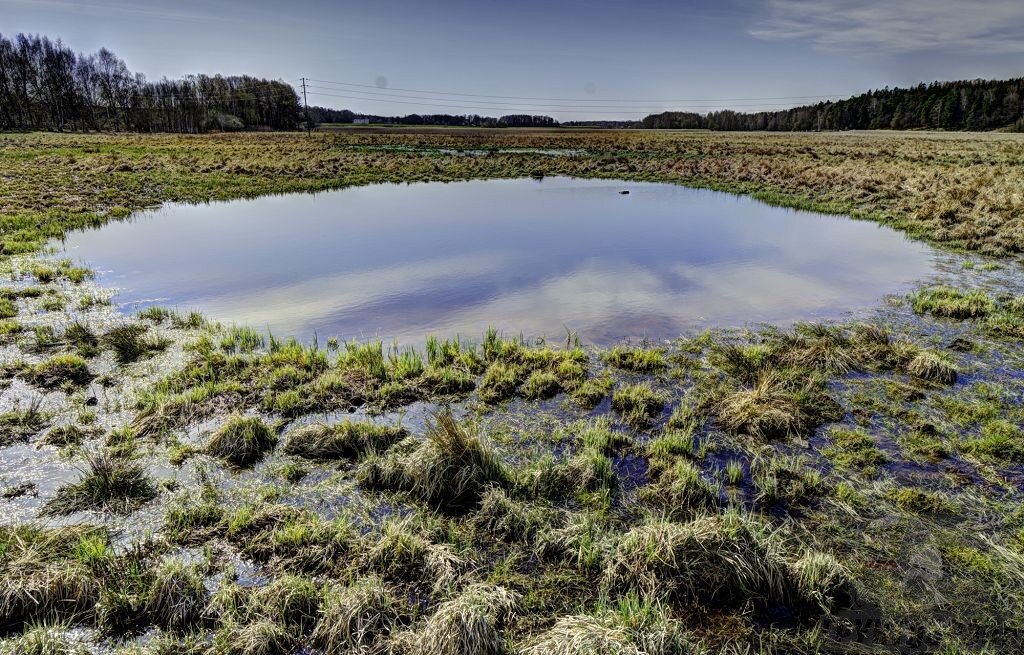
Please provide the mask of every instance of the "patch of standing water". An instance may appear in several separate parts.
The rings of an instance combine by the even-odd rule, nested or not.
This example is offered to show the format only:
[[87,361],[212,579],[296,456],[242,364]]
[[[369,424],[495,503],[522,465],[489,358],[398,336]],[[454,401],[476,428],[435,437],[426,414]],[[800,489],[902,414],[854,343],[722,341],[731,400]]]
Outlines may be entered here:
[[99,229],[75,232],[67,236],[64,253],[99,270],[101,283],[119,288],[118,301],[131,310],[151,305],[200,310],[214,320],[270,329],[274,334],[310,339],[313,335],[419,343],[426,334],[477,338],[491,325],[557,339],[572,329],[586,342],[602,345],[626,338],[664,339],[705,327],[831,319],[874,308],[886,294],[903,293],[936,273],[936,251],[877,223],[773,207],[746,197],[673,185],[564,178],[370,185],[317,194],[294,194],[198,205],[169,205]]

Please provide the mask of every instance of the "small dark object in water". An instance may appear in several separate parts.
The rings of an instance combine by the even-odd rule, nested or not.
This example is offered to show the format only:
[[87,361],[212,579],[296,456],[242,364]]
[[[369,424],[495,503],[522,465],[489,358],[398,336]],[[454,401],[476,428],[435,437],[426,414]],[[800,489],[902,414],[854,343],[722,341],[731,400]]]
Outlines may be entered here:
[[951,341],[949,348],[954,351],[959,352],[968,352],[974,349],[974,343],[966,338],[960,337],[956,337]]
[[11,500],[31,494],[34,498],[37,494],[37,485],[32,482],[25,482],[5,488],[1,494],[4,499]]
[[618,192],[621,195],[629,195],[631,191],[627,190],[622,190]]

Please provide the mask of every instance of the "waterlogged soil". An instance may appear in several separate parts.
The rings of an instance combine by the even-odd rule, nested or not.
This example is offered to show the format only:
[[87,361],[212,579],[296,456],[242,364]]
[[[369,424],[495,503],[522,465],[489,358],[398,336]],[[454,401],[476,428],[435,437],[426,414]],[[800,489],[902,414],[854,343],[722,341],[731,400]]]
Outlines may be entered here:
[[428,334],[444,337],[480,335],[491,325],[520,331],[528,337],[561,338],[568,329],[590,344],[609,345],[625,338],[667,339],[708,327],[834,319],[873,307],[885,294],[901,294],[934,276],[938,251],[877,224],[770,206],[744,197],[665,184],[548,178],[368,186],[310,195],[297,194],[200,205],[172,205],[94,230],[69,233],[59,254],[95,268],[102,284],[118,288],[117,302],[130,311],[155,304],[199,311],[213,320],[251,326],[309,341],[314,335],[418,343]]
[[[179,562],[200,577],[208,599],[234,584],[252,591],[297,574],[326,592],[377,569],[410,609],[404,619],[421,643],[430,643],[432,620],[471,583],[508,587],[521,595],[517,617],[500,628],[511,653],[537,642],[561,616],[598,615],[633,643],[656,643],[650,625],[682,627],[686,642],[710,651],[751,648],[780,653],[878,650],[904,652],[1018,652],[1024,630],[1018,609],[1024,606],[1024,461],[981,456],[970,444],[999,426],[1024,427],[1024,357],[1019,336],[992,333],[982,319],[948,319],[915,312],[907,292],[919,285],[982,291],[1006,306],[1024,295],[1022,262],[938,252],[868,222],[773,209],[746,199],[654,185],[547,179],[428,186],[355,188],[333,193],[200,206],[169,206],[151,215],[69,238],[64,255],[97,267],[97,280],[43,279],[32,256],[10,260],[10,289],[38,288],[15,301],[17,328],[0,335],[0,413],[36,409],[42,426],[0,450],[1,525],[94,526],[107,528],[114,557],[152,550],[155,562]],[[806,549],[833,555],[859,591],[857,602],[830,599],[808,615],[781,601],[753,609],[672,598],[641,606],[645,622],[628,613],[637,596],[603,586],[629,530],[669,517],[679,523],[715,514],[734,508],[783,536],[790,561]],[[318,336],[329,370],[359,370],[351,385],[377,373],[361,369],[343,339],[376,335],[418,343],[431,331],[481,342],[487,325],[502,326],[514,355],[569,348],[562,325],[544,323],[543,300],[572,313],[596,304],[602,311],[576,316],[588,380],[610,380],[594,407],[583,407],[568,382],[547,400],[525,399],[521,387],[496,400],[482,398],[485,379],[504,362],[498,355],[474,375],[475,391],[408,401],[396,359],[382,358],[388,383],[348,405],[299,412],[280,398],[313,391],[299,370],[313,353],[259,336],[268,325],[276,335]],[[513,476],[544,469],[537,462],[586,460],[594,466],[588,486],[540,499],[519,488],[508,491],[517,507],[561,515],[532,535],[502,532],[483,508],[445,511],[411,491],[373,488],[359,478],[374,457],[400,457],[431,438],[431,425],[444,407],[478,430]],[[806,432],[765,440],[724,426],[718,397],[753,386],[728,371],[732,344],[752,363],[773,347],[795,351],[845,335],[866,322],[914,354],[930,352],[957,371],[953,383],[924,379],[905,365],[866,364],[824,374],[826,391],[843,410]],[[226,525],[246,525],[246,511],[284,505],[353,525],[366,552],[346,554],[312,572],[287,559],[259,559],[222,532],[173,533],[169,516],[213,503],[224,511]],[[86,476],[88,454],[119,452],[142,466],[156,493],[129,514],[97,510],[43,513],[62,488]],[[285,453],[284,442],[297,426],[347,421],[404,426],[411,438],[379,452],[324,463]],[[98,617],[76,616],[56,630],[94,652],[179,652],[190,637],[155,626],[157,617],[116,637],[96,629]],[[261,418],[280,439],[256,464],[238,468],[204,452],[211,436],[237,414]],[[442,589],[384,568],[361,568],[369,554],[423,541],[464,571]],[[140,407],[162,380],[194,362],[192,418],[143,432]],[[399,262],[435,262],[449,273],[426,279],[441,289],[468,288],[457,313],[437,313],[417,270],[382,284],[373,273]],[[33,383],[25,371],[58,355],[83,352],[92,380],[52,390]],[[422,233],[409,227],[423,212],[412,191],[465,198],[469,209]],[[232,617],[213,615],[191,627],[214,653],[248,652]],[[132,324],[163,345],[127,364],[119,363],[103,335]],[[533,196],[533,209],[586,206],[565,226],[520,216],[521,204],[481,201],[502,191]],[[664,402],[645,421],[613,409],[612,394],[645,383]],[[711,505],[689,507],[666,469],[692,463],[702,483],[711,488]],[[314,528],[291,524],[259,535],[300,562]],[[528,270],[507,290],[501,265],[476,276],[453,256],[464,238],[483,260]],[[643,372],[614,365],[606,346],[660,352],[662,365]],[[577,519],[600,525],[591,547],[548,557]],[[650,294],[606,295],[614,281],[645,275],[659,279]],[[767,277],[757,296],[724,293],[724,271],[746,271],[745,286]],[[216,320],[254,326],[252,351],[239,347],[239,331],[185,313],[196,306]],[[51,429],[68,425],[84,428],[82,443],[61,447],[43,443]],[[724,262],[692,260],[688,276],[668,269],[673,257],[729,255],[722,241],[742,256]],[[233,371],[253,358],[268,362],[268,375],[231,387]],[[836,431],[862,432],[876,452],[843,452]],[[604,451],[579,436],[593,425],[621,436]],[[573,284],[590,253],[605,273],[589,286]],[[316,308],[307,289],[326,278],[340,291]],[[88,353],[64,337],[82,324],[99,338]],[[309,648],[310,631],[280,624],[290,632],[289,652]],[[608,250],[590,248],[613,233],[620,242],[624,269]],[[308,248],[317,257],[274,256],[274,243]],[[176,272],[171,255],[184,253],[190,240],[199,254]],[[323,241],[341,219],[357,227],[343,239]],[[400,652],[413,652],[397,629],[381,638]],[[472,233],[470,221],[503,217],[487,234]],[[695,279],[692,270],[705,266],[721,273],[713,281]],[[133,316],[133,310],[158,305],[180,311]],[[388,215],[341,211],[345,207],[383,207]],[[830,327],[791,326],[792,322],[826,320]],[[697,226],[686,225],[694,209],[707,214]],[[666,463],[665,440],[681,434]],[[290,275],[288,289],[263,288]],[[203,287],[203,280],[230,281],[224,288]],[[871,634],[856,631],[868,621],[881,626]],[[735,319],[728,311],[733,301],[746,307]],[[253,307],[223,300],[236,293]],[[110,252],[109,263],[86,252]],[[612,610],[597,592],[613,594]],[[535,297],[517,305],[524,288]],[[822,374],[811,364],[800,374]]]

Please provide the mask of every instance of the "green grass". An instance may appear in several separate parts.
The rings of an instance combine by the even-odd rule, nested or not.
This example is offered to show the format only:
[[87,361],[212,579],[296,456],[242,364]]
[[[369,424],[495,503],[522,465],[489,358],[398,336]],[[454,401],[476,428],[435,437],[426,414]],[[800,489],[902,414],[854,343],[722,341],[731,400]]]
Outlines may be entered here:
[[956,511],[956,504],[946,496],[938,492],[909,487],[901,487],[887,491],[886,496],[894,505],[905,511],[917,514],[942,512],[949,513]]
[[661,413],[667,401],[667,397],[662,393],[657,391],[647,382],[640,383],[623,386],[615,390],[612,397],[612,408],[622,416],[624,420],[635,426],[641,427],[647,425],[654,418]]
[[139,360],[166,349],[170,344],[169,340],[148,335],[148,328],[142,325],[133,323],[115,327],[102,336],[102,343],[113,351],[119,364],[124,365],[133,363]]
[[948,287],[940,286],[919,290],[910,296],[911,303],[915,312],[939,317],[957,319],[983,318],[994,312],[996,308],[994,300],[982,291],[964,291]]
[[6,298],[0,298],[0,319],[6,319],[15,318],[19,313],[16,305],[13,300]]
[[856,470],[869,475],[876,475],[882,466],[887,463],[888,459],[882,450],[877,447],[874,439],[861,429],[834,428],[827,433],[833,445],[823,452],[837,466],[844,469]]
[[207,453],[238,467],[247,467],[259,462],[267,451],[271,450],[277,445],[277,436],[272,428],[258,417],[244,417],[236,415],[231,417],[211,436],[205,447]]
[[979,437],[962,440],[961,447],[964,451],[988,462],[1006,465],[1024,464],[1024,431],[1020,426],[1005,420],[993,419],[982,424]]
[[89,371],[87,362],[81,356],[73,354],[55,355],[47,360],[26,369],[22,374],[27,381],[34,385],[48,389],[60,388],[77,387],[87,384],[94,378],[93,374]]
[[408,431],[398,426],[389,426],[366,422],[354,422],[347,420],[341,423],[331,425],[321,424],[309,425],[294,429],[287,434],[284,449],[287,454],[315,460],[326,460],[361,457],[369,453],[385,451],[392,445],[408,435]]
[[647,349],[634,349],[617,346],[605,352],[602,356],[602,360],[607,364],[627,371],[649,373],[658,372],[667,368],[667,363],[661,350]]
[[[225,476],[220,463],[198,456],[159,484],[168,498],[125,520],[155,536],[80,539],[59,548],[23,530],[10,539],[0,528],[0,604],[13,635],[25,631],[24,621],[53,619],[114,641],[148,633],[147,652],[269,654],[302,650],[428,653],[450,649],[540,653],[608,652],[828,652],[841,632],[852,585],[881,610],[878,643],[905,643],[911,637],[953,653],[955,636],[996,621],[1012,639],[1023,594],[1013,581],[1022,521],[1001,468],[1016,466],[1020,421],[1014,340],[1024,334],[1022,301],[999,293],[994,275],[966,274],[992,290],[917,294],[891,325],[814,325],[705,335],[659,348],[582,351],[569,335],[563,349],[487,334],[480,345],[429,338],[423,353],[329,339],[326,350],[155,308],[138,315],[150,328],[108,338],[83,325],[48,327],[26,313],[86,274],[48,259],[37,271],[48,283],[0,293],[25,316],[0,320],[5,345],[28,350],[31,363],[72,352],[98,373],[106,361],[89,361],[105,348],[127,363],[150,356],[147,341],[180,328],[192,331],[180,366],[153,384],[134,378],[152,365],[105,373],[102,406],[84,410],[80,385],[54,418],[17,408],[0,418],[0,439],[91,443],[109,424],[132,423],[106,440],[119,461],[136,448],[171,459],[191,450],[180,444],[201,424],[255,411],[295,422],[282,440],[284,456],[253,472]],[[953,248],[1000,254],[1022,250],[1019,146],[997,135],[697,135],[639,132],[406,131],[398,134],[165,136],[161,135],[8,135],[0,143],[0,174],[4,179],[0,259],[15,277],[28,268],[7,255],[31,251],[70,228],[99,225],[145,206],[382,182],[552,175],[676,182],[744,193],[782,205],[856,214]],[[373,414],[409,407],[408,433],[294,426],[355,410]],[[225,430],[217,458],[260,461],[274,445],[277,423]],[[871,479],[849,473],[880,469],[893,442],[924,473],[909,492],[893,485],[902,465]],[[942,554],[943,576],[919,584],[904,564],[925,542]],[[421,412],[450,401],[468,416],[419,430]],[[246,588],[232,581],[235,562],[256,564],[266,583]],[[537,144],[584,151],[572,158],[498,151]],[[990,485],[966,485],[940,461],[947,457],[985,479]],[[999,381],[999,390],[933,384],[959,380],[962,375]],[[872,427],[844,437],[821,427],[839,421]],[[614,428],[590,413],[613,394]],[[116,484],[91,484],[88,497],[117,499]],[[928,604],[931,597],[957,599],[957,613],[940,612]],[[68,425],[74,416],[89,416],[97,431]],[[820,458],[818,436],[830,442],[831,467]],[[661,396],[680,405],[666,423]],[[931,486],[963,484],[956,498]],[[932,320],[949,315],[969,321],[955,326]],[[218,588],[205,598],[196,576]],[[630,434],[617,417],[646,430]],[[447,149],[486,151],[471,158]],[[189,563],[172,564],[185,546]],[[37,502],[23,496],[18,512]]]

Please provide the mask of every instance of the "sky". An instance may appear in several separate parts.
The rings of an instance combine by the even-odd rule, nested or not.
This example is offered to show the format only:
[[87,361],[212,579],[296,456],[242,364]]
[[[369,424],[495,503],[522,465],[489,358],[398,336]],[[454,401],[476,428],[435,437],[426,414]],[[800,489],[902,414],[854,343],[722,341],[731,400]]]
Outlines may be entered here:
[[297,86],[301,77],[309,78],[309,103],[381,115],[414,113],[547,114],[561,120],[636,118],[659,110],[707,111],[722,108],[750,111],[779,109],[888,86],[905,86],[924,81],[1024,76],[1024,0],[636,0],[523,0],[500,2],[485,0],[377,0],[332,2],[325,0],[174,0],[0,0],[0,34],[37,33],[60,39],[76,51],[93,52],[105,46],[150,79],[200,73],[247,74],[284,80]]

